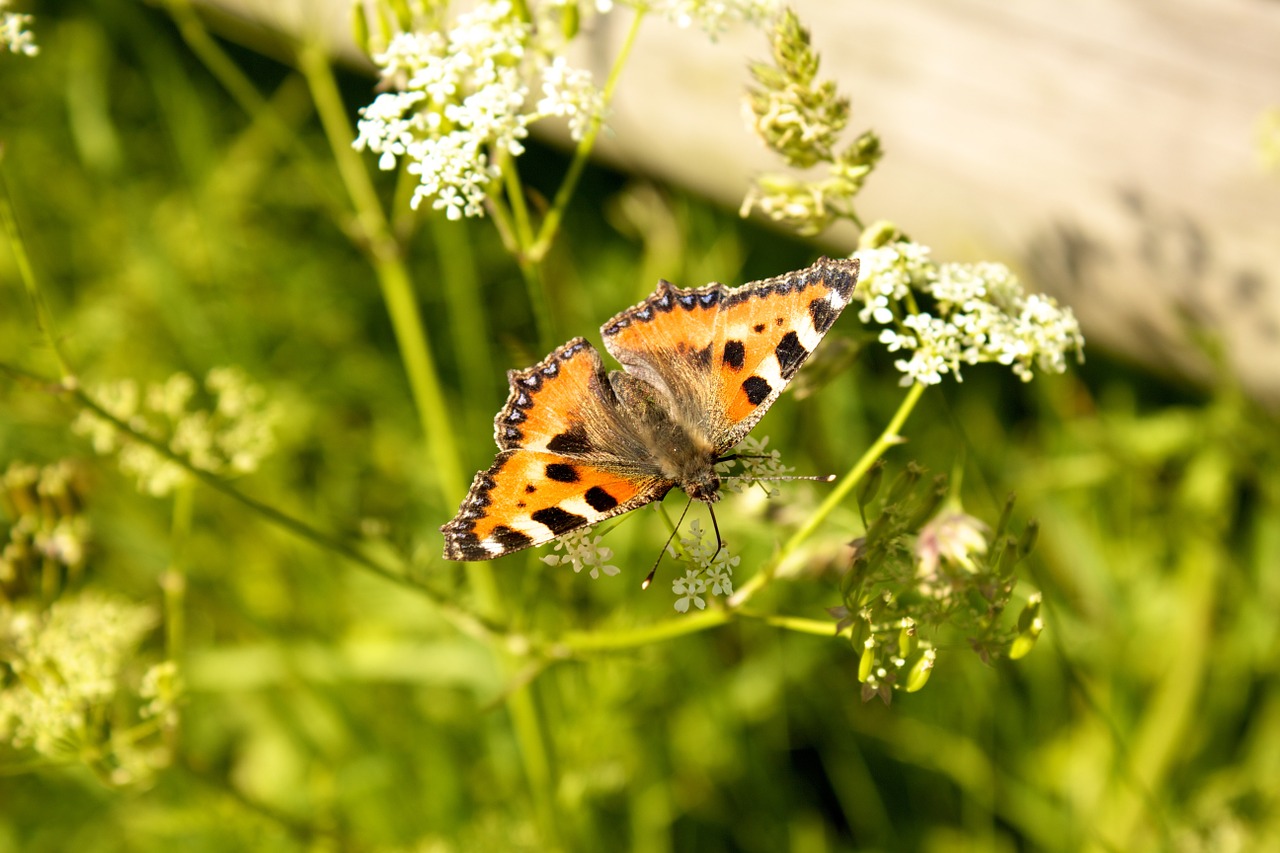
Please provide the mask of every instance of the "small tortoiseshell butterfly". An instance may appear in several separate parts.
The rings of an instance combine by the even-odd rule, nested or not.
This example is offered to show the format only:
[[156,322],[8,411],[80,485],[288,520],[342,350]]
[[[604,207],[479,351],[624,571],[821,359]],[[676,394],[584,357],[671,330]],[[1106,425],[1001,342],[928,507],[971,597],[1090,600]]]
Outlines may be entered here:
[[662,499],[673,486],[710,505],[719,499],[720,478],[714,466],[764,415],[851,300],[858,273],[858,261],[822,259],[807,269],[733,288],[716,283],[685,291],[664,280],[649,298],[613,318],[601,328],[605,347],[625,370],[605,373],[598,353],[583,337],[573,339],[530,368],[509,372],[510,397],[495,419],[495,438],[500,450],[490,469],[478,473],[456,517],[443,527],[446,559],[467,561],[491,559],[546,542],[574,530]]

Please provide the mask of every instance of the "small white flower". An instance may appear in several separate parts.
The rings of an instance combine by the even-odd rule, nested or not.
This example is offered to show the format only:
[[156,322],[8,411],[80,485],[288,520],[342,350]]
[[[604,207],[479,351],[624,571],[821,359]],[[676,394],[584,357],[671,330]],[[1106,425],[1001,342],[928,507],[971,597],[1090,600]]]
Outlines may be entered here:
[[672,590],[678,597],[674,605],[677,611],[683,613],[688,612],[691,602],[700,610],[705,609],[706,603],[701,596],[706,590],[706,582],[699,572],[689,569],[683,578],[678,578],[673,581]]
[[718,542],[707,538],[706,533],[697,519],[688,526],[689,535],[680,539],[684,559],[694,567],[686,570],[685,577],[673,581],[673,590],[679,597],[675,605],[678,612],[688,612],[690,601],[702,610],[706,602],[700,597],[709,591],[713,595],[732,595],[732,573],[741,561],[741,557],[731,555],[729,550]]
[[581,572],[583,568],[589,568],[590,578],[597,579],[601,573],[607,576],[617,575],[620,571],[618,567],[605,564],[613,555],[611,549],[600,545],[602,536],[591,537],[590,528],[581,528],[558,537],[555,541],[554,550],[558,551],[564,549],[564,555],[552,554],[541,557],[542,562],[552,566],[568,564],[572,566],[575,573]]
[[543,115],[569,118],[570,136],[578,142],[585,136],[593,121],[603,115],[604,107],[603,93],[595,86],[589,71],[571,68],[563,57],[556,57],[554,61],[542,70],[542,98],[537,105],[537,112]]
[[975,559],[988,553],[987,537],[991,531],[982,521],[957,509],[944,509],[924,526],[917,536],[914,548],[917,559],[917,588],[921,594],[940,600],[949,599],[958,594],[957,569],[970,574],[980,570]]

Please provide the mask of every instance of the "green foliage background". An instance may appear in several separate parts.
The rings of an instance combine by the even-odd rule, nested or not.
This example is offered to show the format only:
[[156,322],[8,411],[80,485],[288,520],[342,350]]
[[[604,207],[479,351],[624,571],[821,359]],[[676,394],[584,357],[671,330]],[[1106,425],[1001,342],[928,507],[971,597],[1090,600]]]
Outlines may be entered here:
[[[508,628],[545,639],[588,630],[607,648],[548,661],[461,634],[426,598],[287,533],[212,489],[197,489],[190,537],[174,537],[172,502],[147,497],[68,429],[76,410],[47,388],[7,372],[0,380],[0,463],[77,458],[90,467],[93,546],[84,584],[159,605],[163,572],[180,562],[187,576],[186,702],[174,762],[141,788],[110,790],[78,765],[0,776],[0,850],[574,849],[717,850],[1262,848],[1280,844],[1280,473],[1277,430],[1226,382],[1210,396],[1158,384],[1093,352],[1080,373],[1022,384],[989,368],[927,395],[889,461],[963,470],[966,508],[994,520],[1007,492],[1018,491],[1018,515],[1040,519],[1041,541],[1026,570],[1045,596],[1046,635],[1027,660],[985,666],[963,648],[947,649],[924,692],[864,705],[849,644],[748,620],[629,645],[626,632],[675,619],[666,585],[637,589],[666,531],[656,513],[640,512],[608,537],[623,575],[594,583],[521,554],[493,565]],[[340,184],[304,84],[291,69],[228,47],[297,137],[283,153],[263,123],[246,117],[157,10],[122,0],[37,5],[39,58],[0,57],[2,169],[63,346],[85,384],[241,365],[285,410],[278,451],[238,489],[375,553],[403,553],[426,586],[466,609],[474,606],[464,570],[440,560],[437,527],[457,510],[441,499],[383,300],[366,261],[344,236]],[[761,278],[806,265],[816,253],[667,188],[590,171],[548,262],[557,335],[587,334],[665,277],[683,285]],[[411,265],[467,473],[490,463],[492,418],[505,396],[504,370],[541,359],[519,273],[486,222],[414,222]],[[780,401],[761,426],[799,472],[845,471],[891,415],[902,395],[888,360],[869,352],[815,395]],[[0,363],[57,375],[8,251],[0,254]],[[814,501],[808,484],[786,484],[768,523],[725,508],[720,521],[750,574]],[[834,579],[818,574],[769,589],[766,610],[816,618],[838,601]],[[530,184],[550,194],[567,164],[564,156],[535,146],[520,163]],[[829,562],[859,529],[852,507],[815,539],[815,563]],[[344,78],[349,115],[369,99],[369,79]],[[308,176],[318,169],[335,190],[327,197]],[[0,747],[0,775],[20,759]],[[854,334],[849,314],[829,339]],[[160,631],[143,655],[160,655]]]

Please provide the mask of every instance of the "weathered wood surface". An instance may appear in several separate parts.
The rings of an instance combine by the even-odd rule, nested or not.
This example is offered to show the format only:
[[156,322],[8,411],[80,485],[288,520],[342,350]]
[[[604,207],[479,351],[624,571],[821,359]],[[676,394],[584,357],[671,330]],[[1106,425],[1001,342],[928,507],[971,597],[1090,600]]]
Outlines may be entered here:
[[[868,218],[891,218],[944,259],[1000,259],[1018,267],[1037,288],[1052,291],[1076,308],[1092,346],[1110,347],[1159,369],[1211,381],[1217,378],[1198,340],[1206,334],[1222,346],[1233,374],[1259,398],[1280,405],[1280,176],[1264,173],[1257,150],[1257,126],[1263,111],[1280,104],[1280,3],[1263,0],[1086,0],[1079,2],[980,0],[793,0],[823,57],[823,71],[854,99],[854,129],[874,127],[888,154],[866,188],[859,209]],[[747,59],[767,56],[765,38],[745,29],[713,42],[655,18],[646,27],[621,83],[601,155],[616,164],[680,183],[736,208],[752,173],[775,165],[745,128],[741,110]],[[340,53],[350,54],[348,0],[209,0],[290,31],[322,25]],[[577,60],[602,76],[629,23],[629,10],[594,20]],[[829,249],[849,249],[851,233],[828,233]]]

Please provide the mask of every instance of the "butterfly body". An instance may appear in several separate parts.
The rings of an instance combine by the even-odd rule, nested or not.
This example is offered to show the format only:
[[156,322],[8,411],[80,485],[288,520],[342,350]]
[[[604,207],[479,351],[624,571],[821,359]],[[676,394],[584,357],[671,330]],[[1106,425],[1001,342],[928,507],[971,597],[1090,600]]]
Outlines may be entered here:
[[715,463],[749,431],[779,395],[849,301],[857,276],[857,261],[822,259],[807,269],[731,289],[717,283],[686,291],[663,281],[651,297],[616,316],[601,328],[606,349],[625,369],[606,374],[597,351],[584,338],[573,339],[530,368],[507,373],[511,394],[494,421],[499,453],[490,469],[478,473],[456,517],[443,527],[446,559],[489,559],[529,547],[662,498],[674,486],[703,502],[713,503],[721,497]]

